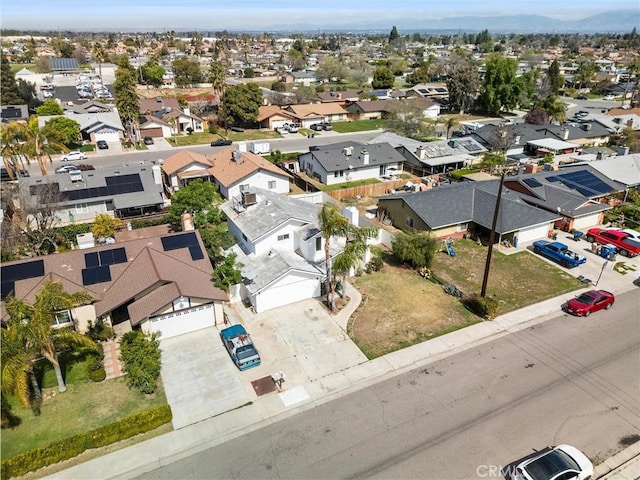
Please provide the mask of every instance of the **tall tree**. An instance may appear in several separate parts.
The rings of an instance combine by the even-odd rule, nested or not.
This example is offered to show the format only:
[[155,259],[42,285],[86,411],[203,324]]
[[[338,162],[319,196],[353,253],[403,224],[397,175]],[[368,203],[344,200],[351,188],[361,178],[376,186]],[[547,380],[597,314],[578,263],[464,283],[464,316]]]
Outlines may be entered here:
[[20,153],[26,156],[28,162],[33,159],[37,162],[42,174],[47,176],[47,164],[46,159],[51,165],[52,161],[51,154],[57,151],[68,151],[68,147],[57,140],[56,132],[51,129],[47,129],[45,125],[42,129],[39,125],[37,116],[32,115],[26,124],[20,124],[17,133],[19,141],[23,142],[20,149]]
[[480,82],[477,68],[470,58],[466,58],[456,54],[447,68],[447,86],[449,97],[450,106],[453,111],[457,111],[461,114],[471,109],[475,104]]
[[181,230],[181,214],[186,213],[191,214],[195,222],[199,221],[200,215],[204,212],[219,212],[216,206],[221,203],[221,198],[214,184],[200,180],[194,180],[187,185],[174,193],[167,217],[167,220],[175,230]]
[[92,52],[93,56],[98,63],[99,69],[99,75],[101,82],[103,78],[102,73],[102,64],[105,60],[107,58],[107,54],[104,46],[101,41],[96,41],[93,46]]
[[338,276],[342,277],[343,289],[346,277],[352,270],[356,269],[365,256],[368,248],[367,244],[367,240],[377,237],[378,229],[375,227],[364,226],[366,227],[357,227],[353,225],[349,225],[349,230],[346,237],[346,242],[344,250],[335,257],[333,264],[334,285]]
[[498,115],[502,109],[512,110],[517,104],[520,91],[520,85],[517,79],[516,75],[518,63],[514,58],[507,58],[500,54],[492,54],[487,57],[486,64],[486,70],[481,90],[481,99],[486,110],[493,115]]
[[50,99],[45,101],[42,105],[37,108],[36,111],[39,116],[63,115],[64,111],[55,99]]
[[179,87],[186,87],[203,82],[203,77],[200,65],[197,60],[190,60],[185,57],[181,57],[174,60],[172,66],[175,84]]
[[333,203],[324,203],[318,214],[318,218],[320,223],[321,234],[324,241],[326,277],[327,295],[327,304],[332,311],[335,310],[335,278],[332,273],[331,242],[337,237],[346,237],[349,230],[349,221],[340,212],[339,206]]
[[118,67],[116,70],[115,80],[113,84],[115,95],[115,103],[120,117],[123,123],[131,133],[131,135],[135,140],[136,136],[137,125],[139,120],[139,99],[136,90],[136,73],[125,54],[118,58]]
[[9,105],[22,104],[23,102],[19,94],[18,88],[14,73],[12,71],[8,60],[3,53],[0,58],[1,62],[0,79],[0,104],[5,105]]
[[549,67],[547,72],[547,76],[550,87],[551,93],[557,95],[559,91],[564,85],[564,78],[560,71],[560,66],[558,60],[553,60]]
[[23,300],[9,296],[5,301],[11,324],[9,328],[16,328],[21,330],[20,337],[23,342],[22,347],[25,353],[29,355],[37,354],[42,356],[53,366],[56,377],[59,392],[67,391],[58,357],[58,351],[63,348],[76,347],[97,348],[96,344],[88,337],[68,328],[52,328],[56,323],[56,314],[84,305],[89,304],[93,301],[92,296],[83,291],[72,293],[65,292],[61,283],[50,281],[43,286],[42,291],[36,295],[35,302],[30,304]]
[[40,412],[40,408],[42,401],[42,393],[33,368],[37,353],[28,351],[24,348],[25,342],[22,337],[23,327],[10,319],[0,331],[1,339],[0,345],[1,355],[1,376],[2,394],[7,395],[12,394],[16,396],[22,405],[26,407],[30,406],[37,416]]
[[389,67],[378,67],[375,71],[373,76],[372,87],[375,89],[389,89],[393,87],[395,82],[395,78],[393,73]]
[[578,63],[577,69],[574,76],[574,83],[578,83],[578,88],[588,88],[590,87],[597,72],[597,66],[594,62],[587,60],[580,60]]
[[256,120],[259,112],[259,108],[262,104],[262,92],[259,86],[255,83],[251,83],[241,84],[227,88],[223,94],[222,117],[225,122],[225,126],[231,123],[251,123]]
[[66,146],[70,146],[81,141],[81,135],[80,124],[72,118],[62,115],[50,119],[47,121],[42,129],[47,139]]
[[226,85],[226,73],[224,68],[219,62],[215,61],[211,61],[209,66],[208,79],[212,86],[213,93],[219,98],[221,97]]

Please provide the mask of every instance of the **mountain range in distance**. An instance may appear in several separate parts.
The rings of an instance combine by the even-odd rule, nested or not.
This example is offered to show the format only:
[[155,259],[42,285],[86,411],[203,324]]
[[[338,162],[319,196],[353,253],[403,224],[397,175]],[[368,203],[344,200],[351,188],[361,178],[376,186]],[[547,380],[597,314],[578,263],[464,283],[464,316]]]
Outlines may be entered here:
[[416,32],[434,33],[479,32],[486,29],[493,33],[615,33],[629,33],[635,28],[640,30],[640,10],[636,11],[610,11],[577,20],[562,20],[540,15],[480,16],[465,16],[418,20],[414,17],[408,18],[384,18],[379,21],[358,23],[355,19],[350,23],[349,27],[337,26],[329,26],[325,28],[316,25],[306,24],[273,26],[267,29],[274,31],[296,31],[355,32],[388,32],[394,24],[401,35]]

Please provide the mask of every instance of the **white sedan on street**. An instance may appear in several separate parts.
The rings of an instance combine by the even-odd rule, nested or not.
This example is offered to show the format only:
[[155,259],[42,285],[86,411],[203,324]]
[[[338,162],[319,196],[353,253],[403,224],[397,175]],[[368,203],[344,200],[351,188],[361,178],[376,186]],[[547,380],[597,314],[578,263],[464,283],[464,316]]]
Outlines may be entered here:
[[71,151],[61,157],[61,161],[65,162],[66,161],[71,161],[86,160],[87,158],[86,154],[82,152],[78,151]]

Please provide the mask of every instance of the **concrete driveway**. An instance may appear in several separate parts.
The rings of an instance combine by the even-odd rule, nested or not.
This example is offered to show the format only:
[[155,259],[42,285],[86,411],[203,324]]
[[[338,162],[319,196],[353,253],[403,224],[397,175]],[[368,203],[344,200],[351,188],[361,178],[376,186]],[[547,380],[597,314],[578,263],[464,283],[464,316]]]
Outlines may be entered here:
[[168,402],[172,409],[174,429],[178,429],[233,409],[245,404],[250,400],[241,380],[240,373],[235,366],[221,343],[217,328],[212,327],[161,341],[162,359],[161,374]]

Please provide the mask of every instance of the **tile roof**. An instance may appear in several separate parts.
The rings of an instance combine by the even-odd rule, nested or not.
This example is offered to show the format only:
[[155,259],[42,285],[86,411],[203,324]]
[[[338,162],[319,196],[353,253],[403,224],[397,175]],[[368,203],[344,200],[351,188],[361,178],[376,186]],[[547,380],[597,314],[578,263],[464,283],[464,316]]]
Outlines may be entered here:
[[239,152],[239,159],[233,160],[233,153],[237,148],[231,147],[217,153],[208,159],[211,166],[208,171],[221,185],[228,187],[252,174],[262,171],[270,172],[272,174],[291,179],[292,176],[272,163],[260,156],[250,152]]
[[189,150],[181,150],[163,161],[162,166],[163,171],[169,175],[171,175],[192,164],[198,164],[203,166],[203,168],[209,168],[212,164],[206,156]]
[[345,109],[340,105],[333,103],[316,103],[312,104],[304,104],[288,105],[286,109],[302,117],[310,118],[321,117],[328,115],[346,114]]
[[[46,281],[53,280],[60,282],[68,293],[84,291],[92,295],[95,300],[94,305],[97,317],[117,308],[133,301],[134,308],[129,308],[130,319],[134,325],[140,322],[181,295],[196,297],[216,301],[228,301],[226,293],[214,286],[211,280],[213,268],[205,252],[203,259],[193,260],[187,247],[164,251],[161,236],[147,237],[141,235],[139,239],[85,249],[37,257],[44,262],[45,276],[15,281],[15,296],[32,303]],[[120,248],[125,248],[126,262],[108,265],[111,280],[90,285],[83,285],[83,271],[87,266],[86,255]],[[30,259],[3,263],[0,269],[34,261]],[[206,252],[197,231],[196,235],[200,249]],[[170,292],[179,294],[175,297],[167,296]],[[185,232],[179,232],[168,236],[180,235]],[[159,288],[164,295],[158,293]]]

